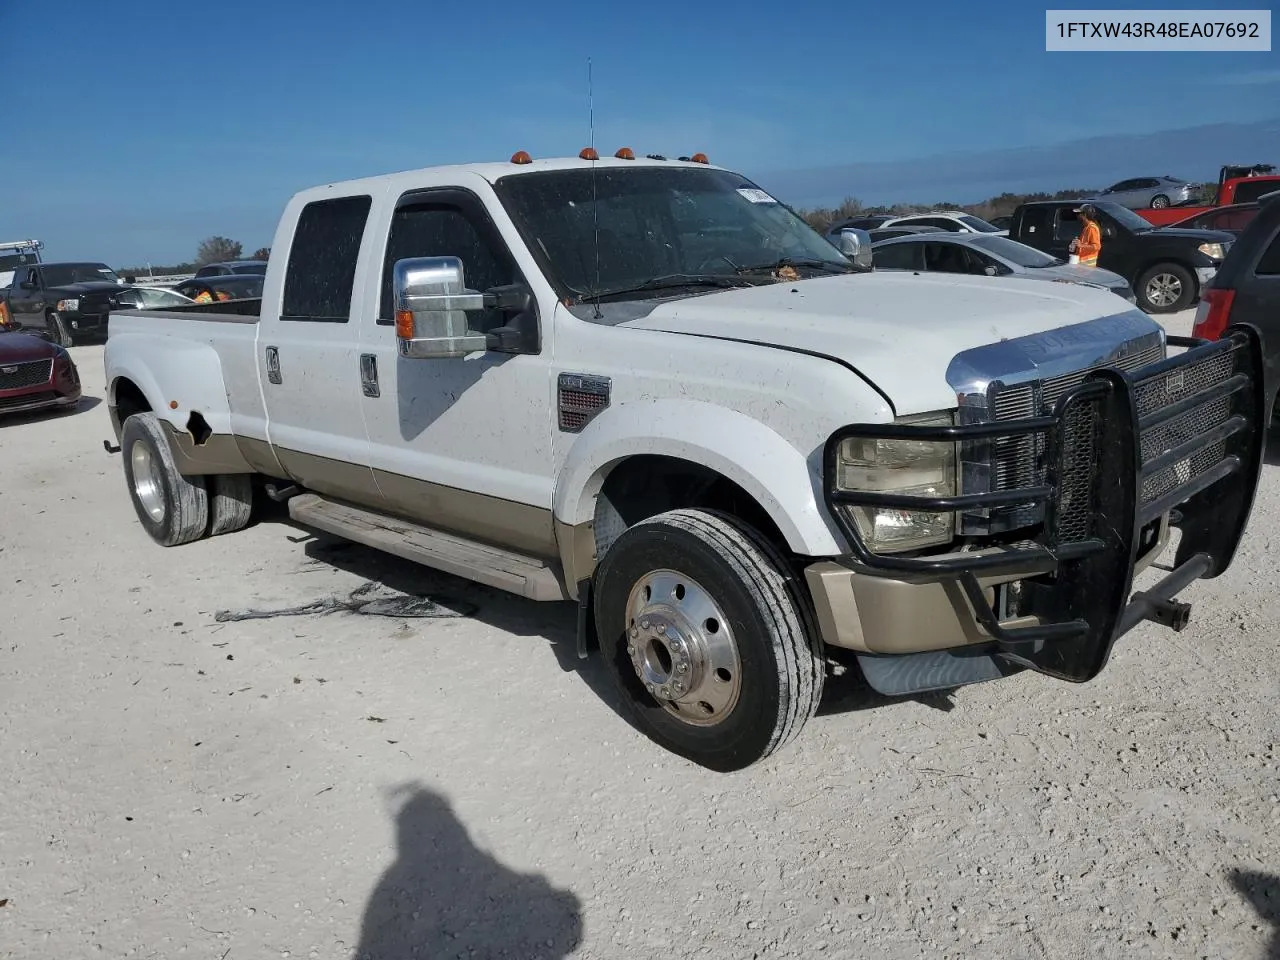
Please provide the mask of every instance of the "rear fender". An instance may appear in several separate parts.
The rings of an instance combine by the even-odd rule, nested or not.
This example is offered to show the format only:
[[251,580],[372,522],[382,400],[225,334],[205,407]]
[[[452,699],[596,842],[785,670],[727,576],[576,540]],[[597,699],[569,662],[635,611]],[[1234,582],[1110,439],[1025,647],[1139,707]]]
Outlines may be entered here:
[[212,435],[230,438],[232,434],[229,404],[219,356],[210,345],[177,338],[127,332],[110,336],[104,357],[109,402],[114,415],[119,385],[124,379],[130,381],[139,389],[158,418],[169,426],[173,434],[187,434],[194,414],[202,418]]

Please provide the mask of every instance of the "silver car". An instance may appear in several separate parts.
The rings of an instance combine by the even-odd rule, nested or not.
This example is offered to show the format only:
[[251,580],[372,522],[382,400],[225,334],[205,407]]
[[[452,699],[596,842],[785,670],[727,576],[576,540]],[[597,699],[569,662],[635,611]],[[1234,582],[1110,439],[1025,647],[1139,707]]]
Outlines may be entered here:
[[1137,299],[1127,281],[1117,274],[1095,267],[1075,266],[1007,237],[984,234],[929,233],[887,239],[872,244],[873,263],[876,270],[906,270],[922,272],[944,272],[995,277],[1010,277],[1082,284],[1107,289],[1134,304]]
[[1155,208],[1165,208],[1182,204],[1194,199],[1195,185],[1171,176],[1133,178],[1117,182],[1092,199],[1108,200],[1132,209]]

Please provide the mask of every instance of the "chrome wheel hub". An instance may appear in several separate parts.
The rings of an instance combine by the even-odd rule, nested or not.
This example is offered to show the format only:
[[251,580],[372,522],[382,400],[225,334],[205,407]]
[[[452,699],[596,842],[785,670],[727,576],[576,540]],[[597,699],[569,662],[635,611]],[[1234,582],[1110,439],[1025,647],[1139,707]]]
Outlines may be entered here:
[[719,605],[699,583],[672,570],[657,570],[643,576],[632,589],[627,604],[627,653],[641,683],[665,710],[682,721],[701,727],[722,721],[735,706],[741,689],[741,662],[729,625]]
[[134,492],[140,504],[153,521],[159,523],[163,521],[166,510],[159,468],[147,444],[139,441],[132,445],[130,453]]
[[1152,277],[1147,286],[1147,299],[1152,303],[1158,306],[1169,306],[1178,300],[1182,292],[1182,283],[1178,277],[1167,273]]

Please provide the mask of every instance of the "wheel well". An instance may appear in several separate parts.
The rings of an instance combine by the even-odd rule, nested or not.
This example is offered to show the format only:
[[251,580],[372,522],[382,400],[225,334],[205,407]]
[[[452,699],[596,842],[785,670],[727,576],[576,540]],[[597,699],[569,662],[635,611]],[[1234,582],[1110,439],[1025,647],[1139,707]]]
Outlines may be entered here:
[[763,507],[739,485],[709,468],[676,458],[653,455],[636,455],[615,465],[604,481],[596,502],[594,528],[598,557],[602,558],[610,545],[625,529],[643,520],[669,510],[690,507],[717,510],[731,515],[750,525],[789,556],[791,551],[779,528]]
[[121,377],[114,382],[112,393],[112,415],[121,430],[128,417],[138,413],[149,412],[152,408],[140,388],[129,379]]

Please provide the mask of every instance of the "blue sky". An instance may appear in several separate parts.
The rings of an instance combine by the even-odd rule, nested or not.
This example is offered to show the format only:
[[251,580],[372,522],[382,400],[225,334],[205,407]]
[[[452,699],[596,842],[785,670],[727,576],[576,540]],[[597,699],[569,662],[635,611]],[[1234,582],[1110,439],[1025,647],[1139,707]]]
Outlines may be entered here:
[[[1280,118],[1280,54],[1053,54],[1044,52],[1044,5],[1025,2],[929,0],[903,4],[813,1],[803,4],[512,2],[450,4],[380,0],[221,1],[200,7],[146,0],[91,4],[85,0],[0,1],[5,77],[13,93],[35,94],[32,111],[8,111],[0,240],[40,236],[51,258],[100,258],[118,266],[189,259],[201,238],[222,233],[252,248],[270,244],[277,216],[291,192],[319,183],[433,164],[505,158],[518,148],[543,156],[575,154],[587,141],[587,57],[594,59],[596,145],[675,155],[701,150],[802,205],[854,195],[869,202],[981,199],[990,193],[989,155],[1052,187],[1149,173],[1212,178],[1219,162],[1280,161],[1274,124],[1255,157],[1256,123]],[[1044,152],[1015,151],[1059,143],[1076,166],[1048,170]],[[1215,123],[1221,147],[1199,135],[1142,136]],[[1143,162],[1165,161],[1159,170],[1128,170],[1136,135],[1146,144]],[[907,183],[889,176],[895,169],[917,171]],[[1085,138],[1103,138],[1089,148],[1069,145]]]

